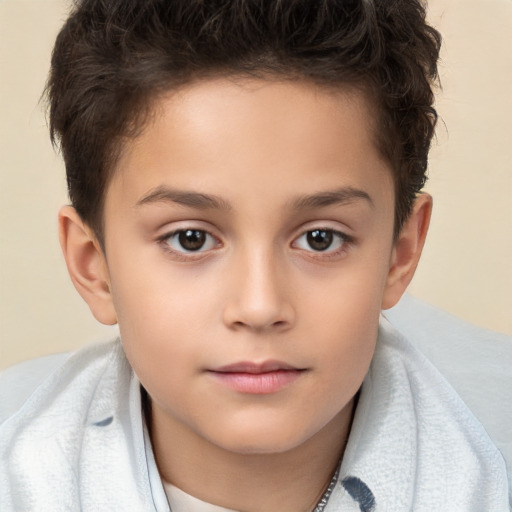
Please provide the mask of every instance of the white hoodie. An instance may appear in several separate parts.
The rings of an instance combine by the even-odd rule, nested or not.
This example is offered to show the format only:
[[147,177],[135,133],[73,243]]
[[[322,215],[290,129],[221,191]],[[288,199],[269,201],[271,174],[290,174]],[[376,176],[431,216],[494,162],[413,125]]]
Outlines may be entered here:
[[[351,432],[337,480],[334,484],[323,511],[392,512],[505,512],[509,510],[507,474],[503,458],[483,428],[451,387],[427,359],[382,318],[376,351],[362,387]],[[124,355],[121,342],[115,341],[81,350],[71,356],[36,388],[19,410],[0,423],[0,508],[1,512],[120,511],[170,511],[168,501],[156,466],[141,412],[140,384]],[[13,390],[0,388],[0,403]]]

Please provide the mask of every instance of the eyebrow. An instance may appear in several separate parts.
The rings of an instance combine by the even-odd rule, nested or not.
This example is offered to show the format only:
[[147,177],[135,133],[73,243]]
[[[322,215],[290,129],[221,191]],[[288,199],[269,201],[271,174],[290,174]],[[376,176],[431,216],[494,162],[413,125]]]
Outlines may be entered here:
[[231,205],[223,199],[217,196],[189,191],[173,189],[165,186],[158,186],[142,197],[135,205],[140,206],[148,204],[159,203],[173,203],[192,208],[204,210],[210,209],[231,210]]
[[[158,186],[150,191],[137,202],[136,206],[159,203],[172,203],[184,206],[203,210],[212,209],[216,209],[228,211],[232,209],[230,203],[223,199],[217,196],[184,190],[178,190],[163,186]],[[333,205],[350,203],[357,200],[366,200],[372,208],[374,204],[369,194],[362,190],[351,187],[344,187],[331,191],[324,191],[308,195],[300,196],[292,201],[291,205],[294,210],[301,210],[327,207]]]
[[332,191],[319,192],[314,194],[301,196],[296,199],[292,202],[293,209],[300,210],[327,207],[333,205],[344,204],[359,200],[365,200],[372,208],[374,205],[373,201],[368,193],[362,190],[351,187],[343,187]]

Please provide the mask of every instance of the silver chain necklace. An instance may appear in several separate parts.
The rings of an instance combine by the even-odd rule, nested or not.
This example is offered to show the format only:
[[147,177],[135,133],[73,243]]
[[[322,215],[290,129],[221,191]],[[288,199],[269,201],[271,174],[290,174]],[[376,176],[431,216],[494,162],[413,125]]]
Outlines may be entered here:
[[312,512],[322,512],[326,506],[333,491],[338,481],[339,473],[340,473],[341,461],[340,461],[334,474],[326,490],[323,494],[321,498],[316,506]]

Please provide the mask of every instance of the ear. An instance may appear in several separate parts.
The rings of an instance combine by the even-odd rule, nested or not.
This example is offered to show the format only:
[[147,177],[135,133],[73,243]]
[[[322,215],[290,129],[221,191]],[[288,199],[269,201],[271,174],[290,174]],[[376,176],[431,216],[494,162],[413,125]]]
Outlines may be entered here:
[[390,262],[390,266],[382,303],[382,309],[388,309],[394,306],[402,296],[413,277],[420,258],[425,241],[430,221],[432,206],[432,197],[425,193],[421,193],[416,199],[411,214],[403,226],[397,240],[394,245]]
[[74,208],[70,206],[64,206],[59,212],[59,233],[60,243],[71,279],[78,292],[87,303],[94,317],[103,324],[110,325],[117,323],[117,319],[112,298],[107,263],[101,246],[93,232],[81,219]]

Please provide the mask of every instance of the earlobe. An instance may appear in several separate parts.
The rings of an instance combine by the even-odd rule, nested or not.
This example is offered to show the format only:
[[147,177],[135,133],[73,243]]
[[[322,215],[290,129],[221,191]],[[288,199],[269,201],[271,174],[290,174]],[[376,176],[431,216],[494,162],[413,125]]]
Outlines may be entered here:
[[425,193],[421,193],[416,199],[411,213],[409,217],[402,227],[400,234],[394,246],[390,263],[390,267],[383,298],[382,309],[388,309],[394,306],[402,296],[413,277],[420,258],[425,241],[429,226],[432,208],[432,197]]
[[76,289],[88,305],[95,318],[100,322],[107,325],[114,325],[117,321],[111,293],[108,269],[103,251],[94,233],[82,220],[73,207],[65,206],[59,212],[59,239],[70,277]]

